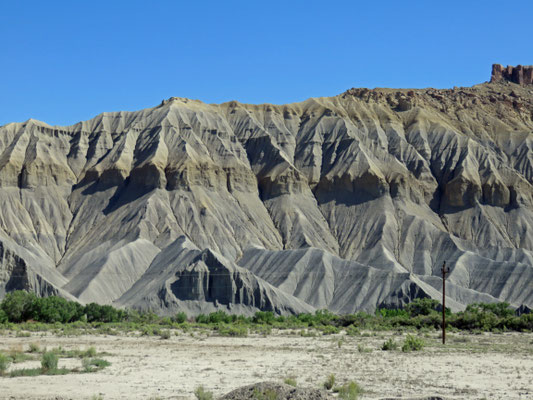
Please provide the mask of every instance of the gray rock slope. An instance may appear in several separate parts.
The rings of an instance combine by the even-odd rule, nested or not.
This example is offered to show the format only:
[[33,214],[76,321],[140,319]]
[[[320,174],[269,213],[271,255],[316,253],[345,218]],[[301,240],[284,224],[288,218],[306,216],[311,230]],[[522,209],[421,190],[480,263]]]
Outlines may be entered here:
[[440,268],[444,260],[451,269],[448,281],[448,303],[457,310],[474,301],[504,301],[533,308],[533,86],[503,81],[450,90],[352,89],[333,98],[315,98],[289,105],[249,105],[233,102],[216,105],[174,97],[153,108],[132,112],[106,113],[69,127],[53,127],[35,120],[0,126],[0,294],[23,287],[43,295],[57,294],[84,302],[99,302],[169,313],[180,309],[193,313],[219,309],[246,313],[263,308],[286,314],[324,308],[343,313],[404,304],[414,297],[440,297]]

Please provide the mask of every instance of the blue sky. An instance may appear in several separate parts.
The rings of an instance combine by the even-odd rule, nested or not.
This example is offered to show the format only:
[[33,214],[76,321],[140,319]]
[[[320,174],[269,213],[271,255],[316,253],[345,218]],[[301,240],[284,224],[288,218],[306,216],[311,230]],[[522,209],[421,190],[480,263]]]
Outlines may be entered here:
[[156,105],[163,99],[173,96],[195,98],[212,104],[235,99],[247,103],[286,103],[300,101],[309,97],[335,95],[351,87],[437,87],[470,86],[490,79],[491,63],[533,65],[533,43],[532,38],[533,2],[516,3],[512,6],[500,1],[252,1],[76,1],[0,1],[0,124],[34,118],[53,124],[66,125],[90,118],[103,111],[135,110]]

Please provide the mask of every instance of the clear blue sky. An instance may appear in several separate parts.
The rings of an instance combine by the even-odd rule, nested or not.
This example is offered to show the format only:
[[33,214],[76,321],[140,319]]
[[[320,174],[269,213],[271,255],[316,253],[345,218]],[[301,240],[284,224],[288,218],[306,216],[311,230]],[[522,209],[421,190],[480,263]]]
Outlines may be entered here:
[[173,96],[195,98],[212,104],[235,99],[247,103],[284,103],[300,101],[309,97],[335,95],[351,87],[437,87],[468,86],[488,80],[492,63],[533,65],[533,2],[527,1],[508,4],[501,1],[288,1],[219,1],[80,1],[6,1],[0,2],[0,124],[34,118],[53,124],[64,125],[91,118],[102,111],[135,110],[156,105],[163,99]]

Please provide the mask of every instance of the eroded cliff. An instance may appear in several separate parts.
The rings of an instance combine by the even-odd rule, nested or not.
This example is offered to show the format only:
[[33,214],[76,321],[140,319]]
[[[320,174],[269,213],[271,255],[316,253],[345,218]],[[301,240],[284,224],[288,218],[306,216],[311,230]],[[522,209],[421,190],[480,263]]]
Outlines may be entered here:
[[[351,89],[338,96],[285,105],[249,105],[233,102],[218,105],[174,97],[153,108],[132,112],[106,113],[69,127],[55,127],[33,120],[0,127],[0,291],[21,286],[42,293],[59,293],[86,302],[95,301],[172,312],[179,308],[192,312],[220,308],[242,312],[265,309],[288,313],[327,307],[341,313],[403,303],[416,296],[439,297],[439,270],[444,259],[451,268],[449,302],[456,310],[473,301],[506,301],[533,306],[533,89],[525,66],[518,83],[503,69],[494,71],[492,82],[468,88],[438,89]],[[171,257],[188,249],[177,264]]]

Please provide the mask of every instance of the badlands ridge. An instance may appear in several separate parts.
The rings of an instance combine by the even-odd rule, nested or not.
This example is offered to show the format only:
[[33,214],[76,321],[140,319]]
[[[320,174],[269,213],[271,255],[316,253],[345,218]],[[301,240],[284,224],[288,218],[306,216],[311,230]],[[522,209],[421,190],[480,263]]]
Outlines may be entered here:
[[314,98],[288,105],[247,105],[234,101],[218,105],[172,97],[155,107],[134,112],[108,112],[66,128],[32,120],[0,126],[0,298],[9,290],[26,289],[44,295],[56,294],[85,303],[94,302],[146,309],[166,315],[181,310],[193,314],[220,309],[234,313],[250,313],[259,309],[287,313],[311,312],[325,307],[339,314],[401,305],[416,297],[440,298],[440,269],[444,260],[450,268],[447,305],[458,311],[471,302],[504,301],[533,308],[533,68],[494,66],[491,82],[464,89],[352,89],[334,97]]

